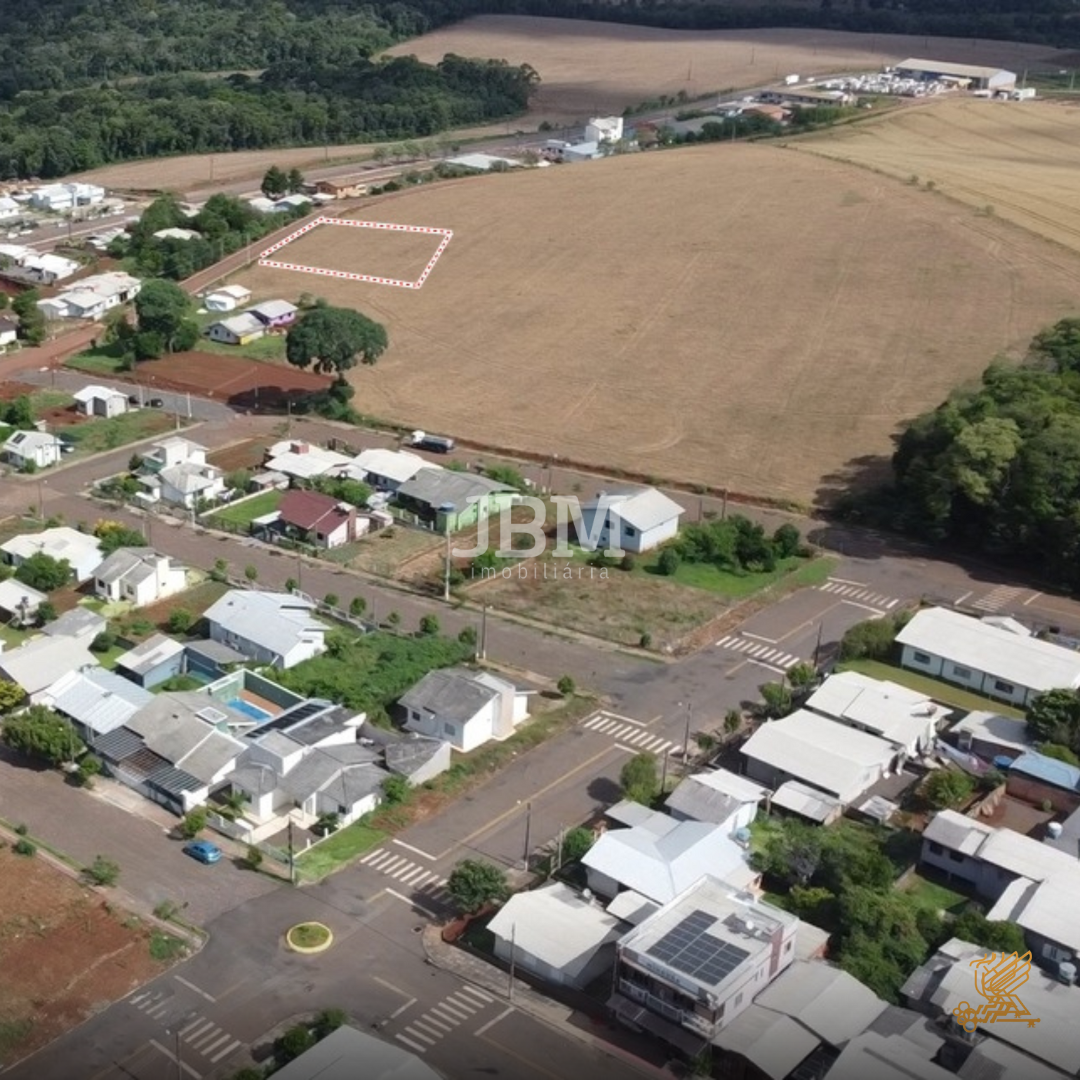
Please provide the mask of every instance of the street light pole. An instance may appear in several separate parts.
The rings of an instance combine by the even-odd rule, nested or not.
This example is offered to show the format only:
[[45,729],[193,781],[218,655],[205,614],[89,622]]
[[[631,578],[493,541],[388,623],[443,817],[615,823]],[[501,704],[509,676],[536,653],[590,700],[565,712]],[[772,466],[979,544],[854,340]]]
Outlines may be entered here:
[[529,857],[531,842],[530,836],[531,832],[531,802],[528,802],[526,809],[525,842],[524,851],[524,867],[527,872],[529,868]]
[[686,706],[687,710],[686,722],[684,735],[683,754],[683,762],[685,767],[688,760],[688,750],[692,718],[692,702],[688,701]]
[[445,602],[450,602],[450,576],[451,560],[450,537],[450,522],[449,515],[447,515],[446,522],[445,537],[446,543],[444,577],[444,593],[443,598]]

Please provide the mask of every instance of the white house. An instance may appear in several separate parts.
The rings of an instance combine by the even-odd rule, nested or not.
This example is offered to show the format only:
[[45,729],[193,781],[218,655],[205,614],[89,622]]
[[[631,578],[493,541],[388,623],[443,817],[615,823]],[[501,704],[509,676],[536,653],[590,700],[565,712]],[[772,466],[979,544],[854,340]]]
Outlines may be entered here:
[[124,413],[128,407],[127,397],[119,391],[98,385],[90,385],[76,392],[73,396],[79,411],[88,416],[112,417]]
[[609,116],[607,117],[597,117],[589,119],[585,127],[584,137],[586,142],[598,143],[617,143],[623,138],[624,122],[622,116]]
[[50,253],[41,254],[34,252],[22,259],[20,265],[24,270],[29,272],[44,284],[51,285],[58,281],[62,281],[76,273],[82,267],[77,261]]
[[949,712],[944,706],[933,703],[929,697],[886,680],[877,680],[856,672],[849,671],[833,675],[806,701],[806,708],[849,727],[875,735],[902,750],[910,757],[919,756],[932,748],[937,734],[938,726]]
[[217,288],[203,297],[203,305],[208,312],[225,312],[234,310],[250,300],[252,294],[250,289],[237,284],[231,284]]
[[609,492],[601,491],[597,497],[582,504],[580,508],[581,522],[578,532],[578,543],[587,550],[605,549],[638,553],[650,550],[677,535],[680,515],[685,511],[680,505],[655,488],[627,488]]
[[43,553],[57,560],[67,560],[72,569],[74,580],[79,583],[89,580],[104,557],[98,539],[91,535],[67,526],[59,526],[37,533],[25,534],[14,537],[0,546],[7,562],[17,567],[35,554]]
[[210,340],[229,345],[241,345],[262,337],[266,329],[265,324],[247,311],[212,323],[204,332]]
[[18,627],[32,625],[36,620],[39,606],[48,599],[48,595],[19,582],[14,577],[0,581],[0,616],[5,624]]
[[392,450],[384,448],[371,448],[363,451],[355,457],[345,471],[380,491],[396,492],[401,485],[413,479],[421,469],[435,467],[423,458],[408,451]]
[[320,447],[314,444],[299,440],[285,440],[272,445],[267,452],[266,469],[275,472],[283,474],[293,480],[308,480],[331,472],[345,469],[352,464],[353,459],[343,454]]
[[582,990],[611,967],[615,953],[615,943],[622,934],[625,925],[596,904],[560,881],[539,888],[515,894],[499,910],[487,925],[494,938],[494,952],[498,958],[545,981]]
[[602,156],[601,144],[595,141],[585,141],[567,147],[559,152],[561,160],[568,163],[592,160]]
[[8,437],[3,446],[6,461],[18,469],[43,468],[53,465],[60,461],[62,454],[62,445],[58,437],[50,433],[35,431],[16,431]]
[[80,279],[72,289],[62,292],[55,297],[37,302],[47,318],[79,318],[98,319],[108,311],[137,296],[141,288],[141,280],[121,271],[112,271]]
[[493,739],[505,739],[528,715],[528,693],[517,689],[513,684],[486,671],[470,671],[461,667],[431,671],[400,698],[400,705],[405,714],[404,728],[422,735],[442,739],[461,752],[468,752]]
[[142,468],[157,472],[166,467],[184,463],[205,464],[207,451],[206,447],[180,436],[174,436],[153,444],[148,452],[142,455]]
[[0,347],[4,347],[13,344],[17,341],[18,331],[18,323],[11,319],[6,317],[0,316]]
[[148,548],[119,548],[106,558],[97,568],[94,575],[94,587],[97,596],[108,601],[126,601],[138,606],[147,605],[181,592],[186,588],[186,571],[183,566],[175,563],[167,556]]
[[0,196],[0,220],[6,220],[18,216],[20,211],[19,204],[12,198],[5,196]]
[[719,769],[689,775],[670,793],[665,804],[665,811],[677,820],[688,820],[712,823],[723,826],[729,835],[749,826],[755,820],[760,802],[769,795],[768,789],[728,770]]
[[164,240],[172,239],[186,241],[196,240],[201,238],[201,234],[195,230],[173,227],[159,230],[152,234],[154,238]]
[[24,690],[31,704],[42,703],[47,690],[62,672],[98,667],[96,658],[90,653],[84,640],[66,637],[55,637],[42,635],[27,642],[16,649],[0,653],[0,677],[18,685]]
[[225,481],[223,471],[211,465],[187,462],[165,467],[154,477],[146,477],[143,481],[161,501],[189,509],[195,508],[203,501],[212,501],[220,497],[225,491]]
[[740,889],[752,888],[761,875],[749,866],[745,849],[731,839],[724,826],[705,822],[680,821],[660,812],[655,812],[631,828],[608,829],[580,860],[586,871],[589,888],[601,896],[613,899],[624,890],[629,890],[658,904],[665,904],[706,874],[715,874]]
[[208,609],[205,614],[211,639],[225,644],[254,660],[287,669],[324,651],[327,627],[313,616],[315,604],[294,595],[252,590],[231,590]]
[[747,761],[747,775],[776,790],[789,779],[799,781],[838,800],[847,807],[876,782],[893,771],[902,759],[902,755],[893,744],[875,736],[848,727],[807,710],[798,710],[790,716],[761,725],[740,750]]
[[928,608],[917,613],[897,635],[897,642],[902,646],[901,663],[905,667],[947,680],[999,700],[1025,707],[1034,696],[1051,689],[1080,689],[1080,652],[1036,638],[1017,623],[1010,629],[942,608]]
[[699,877],[621,939],[618,943],[613,1004],[617,1016],[637,1030],[647,1029],[687,1053],[697,1053],[753,1003],[754,997],[794,962],[799,920],[793,915],[763,903],[729,883],[710,875]]
[[99,666],[87,669],[67,671],[48,687],[42,697],[41,703],[53,708],[67,717],[80,727],[82,736],[92,745],[94,739],[124,725],[135,713],[153,700],[153,694],[120,675]]
[[30,203],[34,208],[53,211],[69,210],[77,207],[96,205],[105,199],[105,189],[96,185],[83,183],[58,183],[44,186],[36,189],[30,193]]

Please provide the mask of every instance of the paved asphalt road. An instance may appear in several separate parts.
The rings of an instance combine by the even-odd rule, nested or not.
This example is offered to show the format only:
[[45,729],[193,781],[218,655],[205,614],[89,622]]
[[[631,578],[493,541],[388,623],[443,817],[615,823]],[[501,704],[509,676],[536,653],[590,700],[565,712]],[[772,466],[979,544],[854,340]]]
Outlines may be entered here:
[[[231,1072],[235,1058],[283,1019],[328,1005],[339,1006],[423,1055],[450,1077],[487,1073],[525,1078],[582,1074],[610,1077],[637,1075],[637,1067],[601,1053],[601,1043],[581,1041],[464,988],[459,980],[424,963],[418,929],[446,911],[442,882],[458,859],[478,852],[516,870],[525,854],[526,831],[533,850],[617,797],[618,771],[628,755],[644,748],[668,755],[669,768],[678,768],[687,731],[715,728],[728,708],[757,698],[757,687],[794,662],[833,645],[848,625],[927,595],[962,602],[981,612],[1010,613],[1074,628],[1080,625],[1080,608],[1073,602],[1002,582],[993,575],[936,560],[918,549],[899,550],[878,536],[811,525],[842,557],[832,580],[763,610],[704,650],[676,664],[643,659],[595,642],[568,639],[489,616],[489,658],[552,677],[568,672],[605,696],[606,708],[558,738],[526,755],[454,807],[454,812],[416,826],[318,887],[291,890],[221,864],[210,869],[187,864],[159,828],[98,803],[84,814],[65,800],[91,798],[57,783],[57,778],[1,766],[0,814],[29,822],[44,838],[84,859],[106,843],[132,839],[124,885],[150,901],[162,888],[189,900],[191,914],[205,919],[211,943],[194,958],[7,1073],[18,1078],[152,1079],[166,1074],[179,1029],[184,1074],[198,1080]],[[153,544],[192,565],[209,568],[220,554],[234,566],[256,565],[260,582],[273,587],[301,574],[306,592],[364,596],[378,616],[396,608],[408,627],[434,611],[450,633],[477,620],[476,614],[404,594],[377,582],[272,552],[174,524],[151,523]],[[47,513],[63,512],[69,521],[94,519],[102,510],[82,493],[91,480],[126,464],[131,447],[51,473],[40,488]],[[283,951],[279,936],[293,921],[322,917],[338,935],[338,945],[320,958],[300,958]],[[278,421],[268,418],[221,416],[196,427],[194,437],[214,448],[271,429]],[[37,483],[11,477],[0,494],[0,506],[21,511]],[[140,524],[139,515],[109,510],[109,515]],[[620,1044],[626,1036],[610,1031],[604,1037]],[[314,436],[319,424],[296,427]],[[555,484],[569,478],[556,469]]]

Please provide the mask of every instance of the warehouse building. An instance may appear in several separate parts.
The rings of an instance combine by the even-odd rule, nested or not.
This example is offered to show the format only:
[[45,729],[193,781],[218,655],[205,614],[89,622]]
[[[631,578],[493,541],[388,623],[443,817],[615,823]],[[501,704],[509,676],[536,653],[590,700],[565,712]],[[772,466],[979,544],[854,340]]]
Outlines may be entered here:
[[960,88],[999,91],[1011,91],[1015,86],[1017,77],[1014,72],[1002,69],[911,58],[896,66],[896,74],[907,78],[954,83]]

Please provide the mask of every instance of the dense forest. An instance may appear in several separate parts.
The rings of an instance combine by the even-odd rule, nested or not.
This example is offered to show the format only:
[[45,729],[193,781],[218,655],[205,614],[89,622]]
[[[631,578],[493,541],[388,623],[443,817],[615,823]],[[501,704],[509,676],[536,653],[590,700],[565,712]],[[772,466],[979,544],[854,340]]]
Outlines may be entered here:
[[1035,337],[1023,367],[999,361],[986,370],[978,386],[958,391],[939,408],[916,419],[902,435],[893,460],[895,486],[869,505],[871,517],[915,535],[1035,568],[1045,581],[1080,590],[1080,318],[1063,320]]

